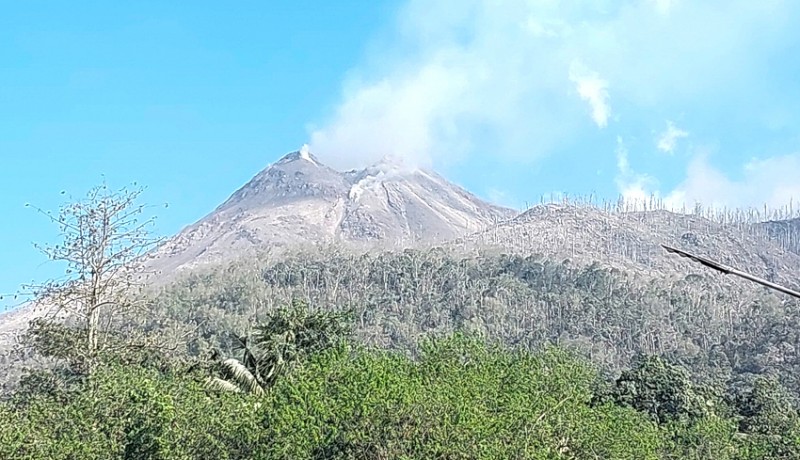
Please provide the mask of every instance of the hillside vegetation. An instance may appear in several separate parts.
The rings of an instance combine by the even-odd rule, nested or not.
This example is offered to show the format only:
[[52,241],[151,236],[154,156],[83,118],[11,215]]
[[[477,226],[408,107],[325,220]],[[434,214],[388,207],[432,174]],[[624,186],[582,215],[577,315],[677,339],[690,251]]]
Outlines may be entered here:
[[[615,380],[602,379],[590,362],[556,346],[532,351],[493,345],[473,335],[462,333],[421,341],[415,359],[396,351],[383,351],[357,344],[340,325],[345,317],[316,312],[299,301],[266,317],[256,334],[239,349],[242,359],[210,360],[187,359],[153,351],[103,352],[93,373],[84,375],[67,365],[29,375],[14,395],[0,406],[0,456],[11,459],[128,458],[312,459],[405,458],[497,459],[502,458],[569,459],[735,459],[796,458],[800,453],[800,420],[789,395],[776,379],[759,376],[748,387],[732,388],[693,382],[687,369],[655,356],[642,356]],[[79,340],[79,330],[58,328],[36,343],[40,351],[51,355],[53,340]],[[266,375],[277,376],[258,391],[247,385]],[[227,381],[229,390],[208,383],[214,381]],[[58,353],[69,361],[68,346]]]
[[230,348],[231,332],[246,334],[266,313],[297,298],[323,309],[353,309],[358,337],[367,345],[413,352],[420,338],[460,331],[476,332],[510,346],[534,349],[550,343],[574,349],[612,374],[627,366],[637,354],[667,355],[709,376],[723,379],[743,374],[777,373],[789,387],[798,389],[795,376],[800,359],[800,317],[795,299],[747,283],[733,280],[699,266],[682,277],[664,279],[633,274],[600,265],[575,266],[568,260],[557,261],[537,255],[522,256],[492,253],[469,255],[438,249],[357,255],[327,252],[297,254],[277,262],[260,264],[257,260],[190,275],[156,296],[151,309],[155,324],[188,323],[198,331],[186,346],[192,354],[211,347]]
[[800,458],[800,314],[797,301],[741,280],[732,279],[652,249],[658,241],[673,242],[708,255],[728,255],[722,261],[777,280],[787,280],[798,264],[792,227],[756,226],[667,213],[609,214],[583,207],[541,207],[486,232],[440,247],[359,253],[335,247],[243,257],[230,264],[197,268],[156,289],[140,290],[134,258],[119,258],[113,247],[137,247],[141,225],[131,220],[133,233],[103,224],[110,209],[125,215],[131,196],[99,193],[93,201],[62,210],[91,235],[119,235],[119,242],[67,233],[64,248],[94,257],[112,269],[101,274],[77,257],[73,272],[92,275],[45,284],[41,299],[69,312],[65,321],[43,316],[32,323],[13,356],[5,357],[8,374],[0,411],[0,459],[124,458],[407,459],[773,459]]

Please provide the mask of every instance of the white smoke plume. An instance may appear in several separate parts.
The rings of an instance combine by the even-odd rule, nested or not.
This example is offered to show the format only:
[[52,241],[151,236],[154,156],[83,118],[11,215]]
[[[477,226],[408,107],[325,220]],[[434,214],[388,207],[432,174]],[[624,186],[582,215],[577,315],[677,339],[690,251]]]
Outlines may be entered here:
[[[518,162],[530,162],[554,153],[576,139],[592,135],[600,127],[614,136],[616,124],[632,119],[642,120],[640,113],[660,113],[648,130],[663,124],[663,114],[677,113],[705,99],[704,109],[746,101],[748,90],[758,84],[755,61],[760,59],[759,49],[781,26],[778,20],[786,9],[794,8],[789,0],[751,1],[608,0],[563,2],[554,0],[408,0],[399,10],[388,39],[371,47],[362,64],[345,79],[340,102],[309,133],[312,152],[334,167],[360,167],[389,155],[401,157],[409,163],[427,166],[463,160],[475,155],[491,155]],[[754,46],[748,37],[762,37]]]

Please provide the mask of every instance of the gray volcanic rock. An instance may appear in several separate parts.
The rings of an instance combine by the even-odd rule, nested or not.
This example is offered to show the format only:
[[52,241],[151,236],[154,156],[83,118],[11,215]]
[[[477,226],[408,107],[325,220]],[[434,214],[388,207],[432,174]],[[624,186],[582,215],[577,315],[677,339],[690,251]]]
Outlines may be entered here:
[[237,191],[225,202],[217,208],[216,213],[233,209],[245,210],[258,208],[264,206],[274,206],[291,202],[295,200],[322,198],[335,201],[348,193],[350,185],[344,175],[322,164],[304,148],[299,151],[288,154],[274,164],[262,171],[243,187]]
[[338,172],[324,165],[304,147],[300,150],[289,154],[258,174],[209,215],[185,229],[162,246],[151,258],[150,265],[163,273],[198,265],[233,259],[253,251],[279,251],[300,246],[339,243],[347,245],[405,247],[420,244],[437,243],[488,228],[515,215],[515,211],[487,203],[432,172],[409,168],[387,159],[366,169]]
[[344,215],[338,234],[345,240],[362,240],[379,239],[404,245],[418,243],[438,243],[490,227],[515,215],[515,211],[486,203],[459,187],[449,182],[434,172],[416,169],[405,171],[401,165],[386,160],[365,170],[347,172],[352,183]]
[[[705,267],[666,252],[661,245],[667,244],[793,288],[797,287],[797,273],[800,268],[800,256],[762,235],[753,233],[749,224],[743,223],[722,224],[700,216],[675,213],[663,210],[640,212],[608,212],[591,206],[548,204],[534,207],[512,219],[501,223],[494,228],[456,239],[453,245],[477,248],[496,248],[508,253],[523,254],[540,254],[556,260],[567,260],[576,265],[588,265],[594,263],[632,273],[652,277],[666,282],[693,273],[711,273]],[[742,285],[750,282],[734,280]]]

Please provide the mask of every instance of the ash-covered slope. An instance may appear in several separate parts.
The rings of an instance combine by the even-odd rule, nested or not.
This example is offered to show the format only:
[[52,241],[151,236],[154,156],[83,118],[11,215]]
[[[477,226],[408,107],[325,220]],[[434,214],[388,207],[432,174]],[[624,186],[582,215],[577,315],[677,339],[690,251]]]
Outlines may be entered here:
[[322,164],[304,147],[299,151],[288,154],[259,173],[243,187],[238,190],[211,215],[234,210],[254,210],[265,207],[275,207],[301,200],[336,200],[349,191],[350,185],[344,175]]
[[755,233],[759,233],[764,235],[784,248],[796,254],[800,254],[800,218],[790,218],[792,219],[774,220],[756,223],[753,227]]
[[701,217],[664,211],[632,212],[609,212],[590,206],[548,204],[535,207],[489,230],[457,239],[453,244],[468,247],[498,248],[506,252],[525,254],[537,253],[560,260],[568,259],[574,264],[590,264],[595,262],[629,272],[657,278],[667,282],[694,273],[707,273],[704,268],[685,259],[667,253],[660,245],[671,245],[788,286],[797,287],[800,282],[800,255],[793,253],[765,236],[753,233],[750,225],[745,223],[723,225]]
[[261,172],[214,211],[170,240],[157,251],[151,263],[162,272],[235,258],[256,250],[278,251],[291,247],[335,243],[388,246],[407,246],[444,241],[488,228],[515,215],[515,211],[486,203],[433,172],[407,168],[388,160],[363,170],[340,172],[325,166],[305,148],[291,153]]
[[422,242],[442,242],[488,228],[517,214],[513,211],[486,203],[431,171],[403,169],[403,165],[385,158],[381,163],[360,171],[350,171],[345,174],[351,184],[338,234],[343,240],[381,240],[406,245]]

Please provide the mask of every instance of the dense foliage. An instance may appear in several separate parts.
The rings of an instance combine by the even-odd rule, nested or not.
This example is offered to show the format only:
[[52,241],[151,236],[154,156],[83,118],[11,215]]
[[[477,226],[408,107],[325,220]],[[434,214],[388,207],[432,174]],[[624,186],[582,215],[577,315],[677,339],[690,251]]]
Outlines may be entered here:
[[83,336],[81,328],[36,326],[27,339],[41,355],[58,359],[62,365],[28,374],[11,399],[1,405],[0,458],[236,458],[317,459],[395,458],[732,459],[797,458],[800,454],[800,421],[792,396],[775,377],[757,376],[748,381],[697,382],[684,366],[655,355],[640,355],[615,380],[604,379],[587,360],[556,346],[530,351],[523,347],[513,348],[464,332],[421,340],[415,355],[363,346],[352,340],[345,314],[311,309],[300,300],[290,307],[269,311],[249,336],[236,337],[246,347],[241,361],[229,357],[259,385],[260,391],[241,391],[243,385],[209,385],[232,377],[230,368],[210,360],[167,355],[158,350],[118,347],[119,352],[100,354],[100,364],[89,374],[71,359],[69,344]]
[[783,388],[773,379],[758,379],[751,389],[732,398],[691,382],[687,370],[656,357],[644,357],[615,381],[604,381],[586,361],[562,349],[549,347],[536,352],[509,349],[465,333],[423,341],[416,359],[396,351],[371,349],[336,336],[304,357],[263,394],[210,390],[203,381],[211,367],[167,359],[123,364],[110,356],[69,393],[57,393],[37,379],[24,384],[25,396],[0,405],[0,459],[109,459],[253,458],[276,459],[438,458],[469,459],[536,458],[547,459],[735,459],[796,458],[800,453],[800,421]]
[[205,272],[196,272],[158,296],[152,306],[154,328],[177,322],[197,329],[186,350],[196,355],[211,347],[229,350],[237,343],[232,332],[250,332],[265,314],[298,298],[323,309],[349,308],[353,312],[357,334],[367,345],[414,352],[421,336],[466,331],[478,332],[513,347],[535,349],[552,343],[579,352],[611,377],[630,365],[638,354],[666,356],[686,366],[697,379],[721,381],[773,373],[796,395],[800,390],[800,310],[795,300],[749,284],[737,284],[704,269],[675,278],[667,274],[635,275],[599,265],[575,266],[568,260],[557,262],[537,255],[523,256],[488,253],[468,256],[437,249],[358,255],[337,253],[301,254],[271,263],[255,261]]
[[[131,300],[148,303],[144,314],[113,316],[102,322],[40,320],[32,324],[23,344],[27,354],[44,360],[45,365],[31,368],[0,403],[0,459],[187,459],[192,458],[259,459],[775,459],[800,458],[800,417],[797,410],[800,381],[800,315],[796,302],[748,285],[721,282],[715,275],[693,273],[678,277],[633,275],[597,263],[588,266],[538,257],[488,253],[465,255],[439,249],[358,255],[333,251],[284,257],[279,261],[253,260],[192,274],[149,298],[131,295]],[[86,365],[87,338],[103,337],[90,348],[91,366]]]

